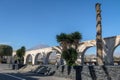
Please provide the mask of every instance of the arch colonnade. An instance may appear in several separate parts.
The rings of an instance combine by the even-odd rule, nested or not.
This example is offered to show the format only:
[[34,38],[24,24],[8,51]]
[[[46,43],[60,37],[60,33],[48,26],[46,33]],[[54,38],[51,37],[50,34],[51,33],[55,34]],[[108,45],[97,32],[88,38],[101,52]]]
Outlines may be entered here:
[[[59,46],[55,46],[51,47],[39,49],[34,50],[26,51],[24,58],[24,64],[30,64],[34,65],[42,63],[40,64],[47,64],[51,61],[50,56],[50,55],[54,53],[55,55],[56,53],[56,56],[52,55],[55,57],[54,60],[55,61],[60,62],[61,51],[61,47]],[[114,64],[114,60],[113,57],[115,49],[120,45],[120,37],[119,35],[117,36],[109,37],[105,38],[104,37],[102,41],[103,45],[103,62],[107,65],[112,65]],[[80,42],[78,48],[79,55],[78,56],[78,60],[82,61],[81,62],[81,64],[84,64],[84,59],[85,53],[88,49],[92,47],[96,47],[96,40],[90,40],[88,41]],[[15,51],[13,55],[14,57],[15,53]]]

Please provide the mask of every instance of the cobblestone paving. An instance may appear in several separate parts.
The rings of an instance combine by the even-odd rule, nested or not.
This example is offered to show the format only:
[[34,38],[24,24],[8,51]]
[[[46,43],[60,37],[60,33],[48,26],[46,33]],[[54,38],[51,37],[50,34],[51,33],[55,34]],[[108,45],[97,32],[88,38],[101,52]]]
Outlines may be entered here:
[[41,80],[72,80],[67,78],[63,78],[52,76],[47,76],[45,77],[39,77],[36,79]]
[[[72,79],[58,77],[52,76],[32,76],[31,72],[30,74],[28,73],[29,74],[23,73],[21,74],[28,76],[30,75],[30,77],[35,78],[38,80],[70,80]],[[19,72],[16,70],[12,70],[10,69],[8,64],[0,64],[0,73],[14,73],[12,74]]]
[[38,80],[73,80],[71,79],[65,78],[53,76],[49,76],[37,75],[33,73],[22,73],[23,75],[33,77],[31,78],[36,78]]

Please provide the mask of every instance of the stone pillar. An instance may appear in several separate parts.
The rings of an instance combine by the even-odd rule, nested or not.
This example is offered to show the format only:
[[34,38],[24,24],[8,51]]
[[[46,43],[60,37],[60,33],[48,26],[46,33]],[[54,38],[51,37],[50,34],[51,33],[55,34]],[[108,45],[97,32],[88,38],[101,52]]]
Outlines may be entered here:
[[35,55],[33,55],[32,58],[32,65],[35,65]]
[[115,44],[116,39],[114,38],[110,38],[112,39],[105,39],[103,45],[104,43],[103,47],[104,51],[104,58],[103,56],[105,64],[106,65],[114,65],[114,61],[113,54],[115,47],[116,42]]
[[81,65],[84,65],[84,59],[85,57],[83,53],[81,56]]
[[24,64],[26,64],[26,58],[28,57],[24,56]]
[[97,23],[96,28],[97,30],[96,39],[97,53],[97,64],[99,65],[103,65],[103,50],[102,37],[102,32],[101,19],[101,15],[100,4],[98,2],[95,7],[96,7],[96,19]]
[[43,64],[46,65],[48,64],[48,55],[43,54]]

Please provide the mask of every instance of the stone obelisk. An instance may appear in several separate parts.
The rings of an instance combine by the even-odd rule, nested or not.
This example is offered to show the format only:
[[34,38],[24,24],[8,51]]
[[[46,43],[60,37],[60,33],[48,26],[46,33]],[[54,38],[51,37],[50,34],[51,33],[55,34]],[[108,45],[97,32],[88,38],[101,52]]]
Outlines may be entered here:
[[101,18],[101,9],[100,8],[101,4],[97,3],[96,4],[95,6],[96,10],[96,20],[97,22],[96,27],[97,31],[96,36],[96,46],[97,50],[96,48],[97,52],[96,50],[97,54],[97,65],[103,65],[103,50],[102,37],[102,31]]

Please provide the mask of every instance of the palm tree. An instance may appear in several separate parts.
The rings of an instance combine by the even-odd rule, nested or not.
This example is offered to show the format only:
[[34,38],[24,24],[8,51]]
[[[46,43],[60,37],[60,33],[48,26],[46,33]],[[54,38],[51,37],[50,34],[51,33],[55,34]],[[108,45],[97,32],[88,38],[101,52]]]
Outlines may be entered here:
[[[57,42],[59,42],[62,48],[62,57],[64,57],[64,58],[68,64],[72,65],[74,63],[77,58],[76,55],[77,57],[77,50],[79,42],[82,38],[82,37],[81,33],[77,32],[76,32],[69,34],[61,33],[61,34],[56,36]],[[74,49],[73,47],[74,45]],[[71,63],[72,60],[72,64]]]
[[61,34],[56,36],[57,42],[59,42],[61,47],[62,47],[62,49],[63,51],[67,49],[67,34],[63,33],[61,33]]
[[81,33],[80,33],[76,31],[77,32],[72,33],[71,35],[73,40],[73,44],[75,47],[76,50],[78,47],[78,45],[80,41],[82,38],[82,37]]

